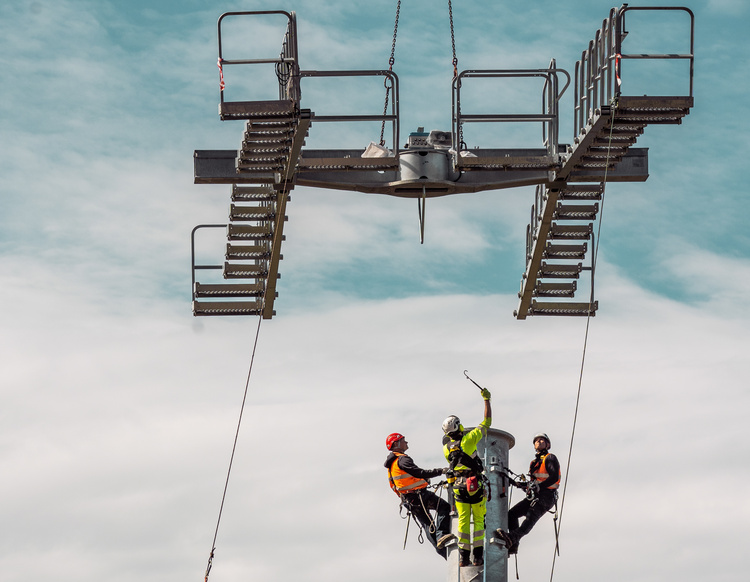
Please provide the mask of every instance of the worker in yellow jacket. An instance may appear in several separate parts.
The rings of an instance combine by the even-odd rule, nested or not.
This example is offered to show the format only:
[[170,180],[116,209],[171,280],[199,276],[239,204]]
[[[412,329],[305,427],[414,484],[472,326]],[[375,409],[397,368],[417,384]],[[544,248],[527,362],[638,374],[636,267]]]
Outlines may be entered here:
[[[477,444],[486,434],[491,425],[491,393],[486,389],[482,389],[481,393],[484,400],[484,419],[477,427],[467,432],[462,425],[458,417],[453,415],[445,419],[442,426],[445,435],[443,439],[445,457],[449,462],[448,482],[452,484],[456,510],[458,515],[458,532],[459,566],[467,567],[473,554],[473,565],[483,566],[483,547],[484,543],[487,490],[485,486],[482,463],[477,454]],[[474,525],[473,537],[470,530],[472,520]]]

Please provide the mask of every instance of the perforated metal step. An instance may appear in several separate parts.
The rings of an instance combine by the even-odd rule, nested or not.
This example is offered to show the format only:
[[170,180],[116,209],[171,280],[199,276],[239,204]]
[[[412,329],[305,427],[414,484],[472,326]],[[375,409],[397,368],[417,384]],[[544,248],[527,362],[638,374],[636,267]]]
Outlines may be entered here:
[[219,113],[222,120],[252,119],[259,120],[286,120],[294,117],[296,108],[294,102],[290,100],[275,100],[271,101],[252,101],[230,102],[221,102],[219,106]]
[[577,283],[575,280],[570,282],[549,282],[537,281],[534,290],[534,296],[541,297],[573,297],[577,288]]
[[215,316],[238,315],[263,315],[263,305],[261,301],[196,301],[193,301],[193,314],[197,316]]
[[254,240],[269,240],[273,238],[273,230],[270,222],[258,226],[241,224],[228,224],[227,237],[229,241]]
[[538,277],[543,278],[578,278],[582,270],[582,263],[572,264],[552,264],[543,262],[539,271]]
[[224,262],[223,273],[224,278],[229,279],[249,278],[262,279],[268,277],[268,270],[265,265],[249,264],[239,264]]
[[196,282],[194,290],[195,297],[204,298],[229,297],[262,297],[264,293],[264,286],[260,283],[241,284],[237,283],[211,284],[204,284]]
[[269,244],[241,245],[231,244],[227,244],[225,256],[227,260],[242,260],[265,259],[270,258],[271,253],[270,252],[271,248]]
[[577,316],[595,316],[598,306],[598,302],[594,301],[593,303],[555,302],[532,301],[527,315],[532,315]]
[[275,210],[274,206],[248,206],[232,204],[230,206],[230,220],[234,222],[237,221],[266,221],[273,222],[276,216]]
[[234,202],[251,202],[276,201],[278,195],[276,190],[270,186],[245,187],[234,184],[232,190],[231,200]]
[[565,240],[576,239],[584,240],[590,238],[593,231],[593,224],[581,225],[569,225],[553,224],[549,231],[549,238]]
[[544,258],[551,259],[583,259],[587,251],[588,247],[587,243],[579,244],[556,244],[548,242],[543,253]]
[[594,220],[598,214],[599,206],[597,203],[593,204],[565,204],[558,202],[558,203],[553,214],[553,220]]

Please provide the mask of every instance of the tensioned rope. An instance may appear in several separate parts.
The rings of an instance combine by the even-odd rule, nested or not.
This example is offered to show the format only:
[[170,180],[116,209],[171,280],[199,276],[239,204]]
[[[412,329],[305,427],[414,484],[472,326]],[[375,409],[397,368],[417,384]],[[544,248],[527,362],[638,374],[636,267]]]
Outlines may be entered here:
[[[577,422],[582,387],[582,383],[588,338],[589,333],[593,300],[593,284],[586,324],[575,408],[572,428],[562,496],[560,506],[560,512],[556,535],[557,538],[561,529],[567,486],[569,480],[571,460]],[[617,96],[612,100],[612,107],[610,123],[610,128],[602,189],[601,204],[595,244],[592,250],[592,278],[593,278],[597,261],[604,207],[606,185],[609,166],[613,132],[617,107]],[[553,580],[556,558],[558,554],[558,546],[556,542],[550,574],[550,582]]]
[[216,547],[215,547],[224,506],[235,453],[244,410],[257,346],[261,324],[263,318],[261,313],[258,323],[248,372],[236,431],[235,435],[222,497],[216,526],[212,544],[212,549],[208,561],[204,579],[204,582],[207,582],[209,576]]

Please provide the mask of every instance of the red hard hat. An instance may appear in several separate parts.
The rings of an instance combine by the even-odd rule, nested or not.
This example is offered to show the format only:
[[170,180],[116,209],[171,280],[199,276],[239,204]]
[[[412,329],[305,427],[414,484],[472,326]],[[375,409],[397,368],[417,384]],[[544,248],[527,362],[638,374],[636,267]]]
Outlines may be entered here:
[[395,443],[401,439],[405,438],[402,434],[398,433],[391,433],[386,439],[386,446],[388,450],[391,450],[391,448]]

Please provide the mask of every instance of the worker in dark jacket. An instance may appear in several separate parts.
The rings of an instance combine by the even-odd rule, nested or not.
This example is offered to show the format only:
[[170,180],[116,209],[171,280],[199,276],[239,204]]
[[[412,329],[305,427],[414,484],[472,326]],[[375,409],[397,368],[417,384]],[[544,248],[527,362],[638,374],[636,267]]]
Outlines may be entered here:
[[[557,490],[560,484],[561,474],[559,462],[555,455],[548,452],[551,445],[549,437],[544,433],[540,433],[534,436],[533,441],[536,452],[535,458],[531,461],[529,472],[530,481],[518,481],[513,484],[522,488],[527,492],[527,497],[513,506],[508,513],[509,531],[497,530],[498,536],[505,541],[509,554],[517,553],[520,538],[528,534],[540,518],[555,505],[557,498]],[[519,523],[520,518],[524,518],[523,523]]]
[[[428,540],[435,548],[438,554],[446,559],[446,549],[442,547],[438,548],[438,541],[444,538],[450,537],[450,514],[451,508],[449,503],[427,489],[430,478],[444,474],[448,469],[421,469],[414,462],[411,457],[405,454],[408,444],[405,437],[399,433],[391,433],[386,440],[386,446],[390,452],[384,464],[388,472],[389,483],[394,492],[401,498],[403,504],[416,519],[423,529]],[[434,521],[430,515],[430,510],[436,510],[436,516]]]

